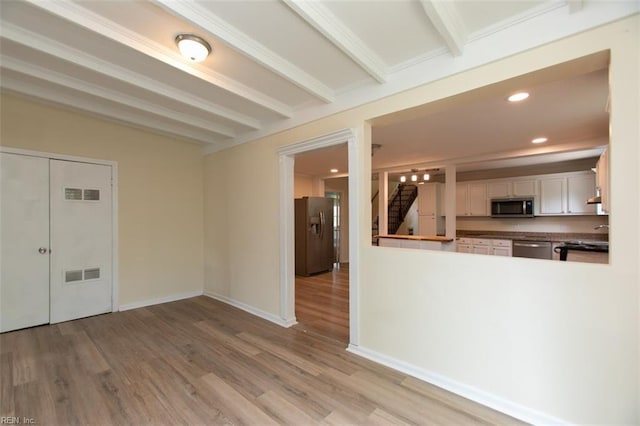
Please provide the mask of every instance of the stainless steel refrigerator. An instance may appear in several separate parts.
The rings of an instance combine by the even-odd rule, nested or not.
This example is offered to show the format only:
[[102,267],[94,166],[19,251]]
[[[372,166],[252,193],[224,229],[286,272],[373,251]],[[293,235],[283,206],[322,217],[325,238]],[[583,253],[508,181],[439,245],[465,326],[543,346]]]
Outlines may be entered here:
[[330,198],[318,197],[304,197],[295,200],[295,271],[296,275],[308,276],[313,274],[332,270],[334,258],[333,207],[334,200]]

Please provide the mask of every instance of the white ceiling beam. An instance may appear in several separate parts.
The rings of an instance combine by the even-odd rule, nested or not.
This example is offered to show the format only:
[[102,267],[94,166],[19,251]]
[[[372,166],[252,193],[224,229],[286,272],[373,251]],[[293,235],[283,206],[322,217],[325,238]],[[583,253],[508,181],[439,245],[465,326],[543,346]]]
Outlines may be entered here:
[[277,54],[206,9],[193,2],[169,0],[154,0],[172,14],[193,24],[219,39],[232,48],[248,57],[315,97],[327,103],[335,102],[335,94],[333,90],[306,72]]
[[191,126],[229,138],[234,138],[236,134],[235,130],[227,126],[220,125],[207,120],[159,106],[157,104],[141,100],[138,98],[76,79],[11,57],[0,55],[0,68],[9,70],[67,88],[79,91],[96,97],[139,110]]
[[23,0],[44,10],[137,51],[222,89],[245,100],[260,106],[286,118],[291,118],[293,114],[289,106],[267,95],[219,73],[202,67],[195,68],[184,60],[177,50],[171,49],[144,37],[114,22],[104,18],[90,11],[75,3],[68,1],[55,1]]
[[578,12],[583,9],[584,5],[584,0],[568,0],[569,13],[572,14]]
[[454,56],[460,56],[463,52],[467,37],[465,25],[455,6],[455,2],[451,1],[429,0],[420,0],[422,6],[427,16],[447,45],[449,49]]
[[2,38],[61,59],[105,76],[130,84],[203,111],[214,116],[220,117],[243,126],[257,130],[262,127],[259,121],[251,117],[235,112],[173,87],[157,81],[149,77],[107,62],[63,44],[0,20],[2,28]]
[[386,67],[378,56],[366,45],[328,9],[319,2],[313,2],[306,0],[283,0],[289,7],[343,52],[379,83],[384,83],[387,79]]
[[94,101],[79,96],[75,96],[69,92],[60,93],[60,91],[52,90],[42,87],[38,87],[3,75],[2,82],[2,89],[32,98],[46,101],[53,104],[66,106],[70,109],[93,114],[137,127],[146,129],[155,133],[160,133],[183,139],[188,139],[213,146],[221,141],[214,141],[202,132],[194,131],[187,129],[182,129],[178,133],[176,125],[167,125],[165,121],[146,117],[141,114],[135,116],[129,111],[120,111],[100,105]]

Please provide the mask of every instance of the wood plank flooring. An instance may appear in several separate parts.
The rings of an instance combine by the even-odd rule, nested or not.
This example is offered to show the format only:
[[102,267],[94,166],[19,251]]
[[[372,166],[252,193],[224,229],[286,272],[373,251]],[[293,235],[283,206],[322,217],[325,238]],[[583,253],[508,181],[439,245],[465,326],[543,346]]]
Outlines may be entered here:
[[307,277],[295,276],[295,310],[298,323],[297,327],[307,331],[317,333],[323,336],[335,339],[347,345],[349,341],[349,271],[347,265],[342,265],[332,271]]
[[297,328],[285,329],[215,300],[202,296],[186,300],[7,333],[0,334],[0,416],[18,416],[23,424],[29,419],[40,425],[209,425],[213,424],[258,425],[280,424],[301,425],[325,424],[336,425],[431,424],[455,425],[518,424],[513,419],[402,374],[346,352],[342,342]]

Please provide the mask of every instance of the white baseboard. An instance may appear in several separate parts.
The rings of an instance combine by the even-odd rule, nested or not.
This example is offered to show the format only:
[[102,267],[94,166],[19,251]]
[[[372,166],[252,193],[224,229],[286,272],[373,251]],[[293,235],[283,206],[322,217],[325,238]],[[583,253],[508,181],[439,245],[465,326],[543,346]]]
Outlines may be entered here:
[[536,425],[566,425],[571,423],[564,420],[559,419],[475,388],[455,381],[440,375],[368,349],[350,344],[347,349],[350,352],[437,386],[453,393],[528,423]]
[[204,290],[204,295],[232,306],[269,321],[283,327],[288,328],[298,323],[295,318],[286,320],[267,312],[258,309],[254,307],[222,295]]
[[125,311],[138,308],[160,304],[164,303],[171,302],[194,297],[200,296],[204,293],[201,291],[194,291],[192,292],[180,293],[167,296],[159,298],[151,299],[125,304],[121,304],[119,307],[119,311]]

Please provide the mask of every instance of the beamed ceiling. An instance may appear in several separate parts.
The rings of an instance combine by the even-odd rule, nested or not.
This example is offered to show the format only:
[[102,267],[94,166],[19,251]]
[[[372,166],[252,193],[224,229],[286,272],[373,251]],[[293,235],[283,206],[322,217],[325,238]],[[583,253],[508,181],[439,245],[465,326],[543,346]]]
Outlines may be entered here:
[[[141,1],[83,1],[4,0],[0,2],[1,81],[2,91],[48,102],[201,144],[205,152],[213,152],[338,112],[633,14],[639,11],[638,1],[607,2],[584,0],[554,1],[444,1],[429,0],[323,1],[278,0],[246,1],[163,0]],[[178,53],[174,40],[178,33],[194,33],[208,40],[214,51],[203,63],[190,63]]]

